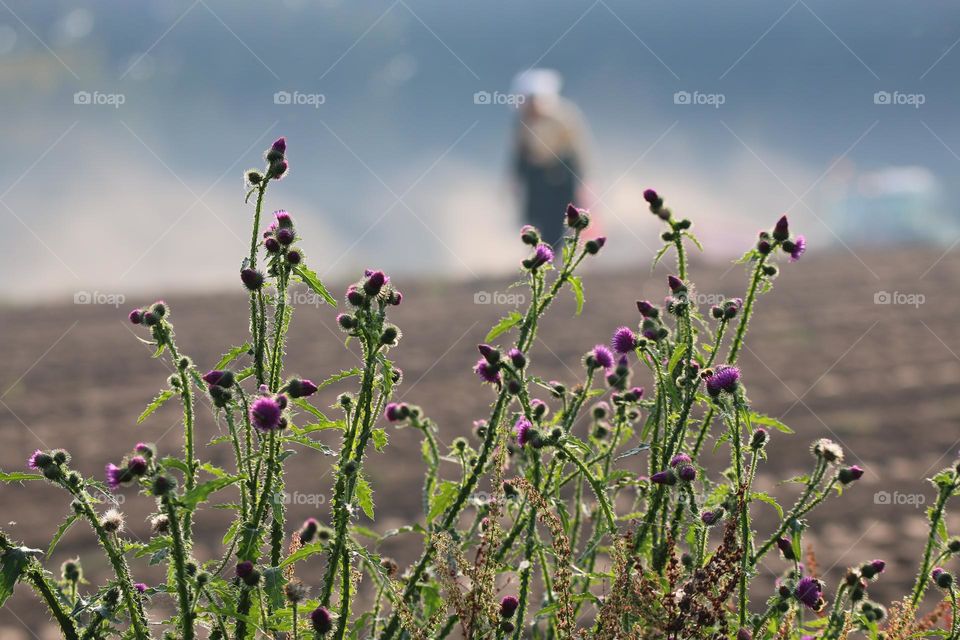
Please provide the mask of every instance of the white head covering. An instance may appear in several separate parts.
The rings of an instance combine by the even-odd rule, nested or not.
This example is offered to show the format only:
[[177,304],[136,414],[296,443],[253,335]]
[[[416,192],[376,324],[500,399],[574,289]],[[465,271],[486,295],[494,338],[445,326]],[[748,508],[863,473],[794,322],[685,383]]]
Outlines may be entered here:
[[513,93],[529,96],[555,96],[559,94],[563,83],[562,76],[555,70],[543,68],[532,68],[517,74],[512,82]]

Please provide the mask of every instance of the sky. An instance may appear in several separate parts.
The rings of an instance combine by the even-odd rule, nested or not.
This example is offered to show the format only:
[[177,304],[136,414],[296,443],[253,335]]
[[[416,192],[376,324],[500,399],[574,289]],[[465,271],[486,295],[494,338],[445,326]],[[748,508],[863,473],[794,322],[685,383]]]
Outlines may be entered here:
[[725,259],[747,249],[755,233],[786,211],[815,250],[855,252],[860,244],[903,241],[900,223],[949,247],[960,238],[955,202],[960,193],[960,125],[955,116],[960,95],[960,5],[937,0],[917,4],[891,1],[634,2],[613,0],[458,3],[410,0],[244,3],[214,0],[120,2],[0,0],[0,215],[5,233],[0,235],[0,302],[64,301],[80,292],[123,295],[237,287],[237,271],[248,240],[251,209],[244,203],[243,170],[262,164],[262,152],[276,136],[288,137],[291,174],[268,191],[267,209],[287,209],[295,216],[310,266],[329,280],[347,279],[369,266],[426,277],[476,277],[509,271],[524,254],[515,232],[520,223],[506,165],[516,109],[476,95],[508,96],[514,74],[532,67],[554,68],[565,76],[563,93],[580,107],[591,129],[591,161],[581,178],[594,218],[609,238],[605,265],[642,262],[657,249],[658,226],[640,198],[644,187],[655,187],[677,213],[692,218],[710,258]]

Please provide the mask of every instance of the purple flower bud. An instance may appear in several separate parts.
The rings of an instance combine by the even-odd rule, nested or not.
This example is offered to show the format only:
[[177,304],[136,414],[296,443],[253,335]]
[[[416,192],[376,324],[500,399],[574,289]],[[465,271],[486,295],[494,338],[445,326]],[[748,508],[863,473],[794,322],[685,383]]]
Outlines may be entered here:
[[864,469],[857,465],[853,465],[842,469],[838,472],[838,479],[844,485],[849,484],[861,478],[864,473]]
[[658,309],[650,302],[645,300],[641,300],[636,302],[638,310],[644,318],[654,318],[658,316]]
[[287,145],[285,137],[280,137],[272,143],[271,151],[278,153],[282,155],[285,154]]
[[351,285],[346,292],[346,299],[349,304],[356,307],[362,306],[366,300],[364,293],[355,285]]
[[386,405],[384,415],[387,420],[391,422],[396,422],[403,419],[404,415],[403,407],[401,403],[390,402]]
[[778,548],[781,552],[786,560],[796,560],[796,555],[793,548],[792,542],[788,539],[784,537],[780,537],[776,543]]
[[299,250],[292,249],[288,251],[286,256],[287,260],[290,264],[296,265],[301,263],[302,259],[302,255]]
[[679,468],[678,475],[680,479],[686,482],[691,482],[696,479],[697,472],[694,466],[688,465],[684,465]]
[[684,283],[677,277],[669,274],[668,279],[668,284],[671,291],[676,294],[686,290]]
[[509,595],[501,599],[500,610],[500,615],[504,618],[510,619],[514,614],[519,606],[519,601],[515,596]]
[[665,470],[654,473],[650,478],[650,481],[655,484],[670,485],[674,485],[676,482],[676,476],[672,470]]
[[28,460],[28,467],[37,470],[42,470],[54,463],[53,457],[49,454],[38,449],[32,454]]
[[280,243],[277,238],[269,237],[264,240],[264,245],[267,251],[271,253],[275,253],[279,252],[281,247]]
[[280,228],[277,232],[276,236],[276,240],[281,244],[287,246],[293,243],[295,239],[295,232],[290,228]]
[[512,348],[508,353],[510,359],[513,366],[517,369],[522,369],[526,366],[527,362],[525,355],[520,350],[516,348]]
[[311,396],[318,390],[318,386],[310,380],[306,379],[300,379],[294,378],[289,383],[287,387],[288,394],[293,398],[301,398]]
[[372,297],[377,296],[388,279],[388,278],[383,271],[370,271],[363,285],[363,290],[367,295]]
[[732,393],[736,390],[740,379],[740,371],[737,367],[726,365],[720,365],[715,369],[713,374],[706,379],[706,384],[708,392],[711,396],[718,396],[722,390]]
[[143,311],[140,309],[134,309],[129,313],[128,317],[130,322],[135,325],[141,324],[143,319]]
[[269,174],[272,179],[280,180],[287,173],[289,166],[287,159],[281,159],[271,163],[269,169]]
[[144,583],[135,583],[134,586],[135,590],[140,594],[142,594],[146,592],[148,588],[146,584]]
[[591,356],[598,366],[606,370],[608,370],[614,366],[614,357],[610,350],[604,345],[596,345],[592,351]]
[[127,469],[132,476],[139,477],[145,475],[148,469],[148,464],[146,459],[141,456],[135,456],[128,460]]
[[611,344],[614,350],[619,354],[624,354],[632,352],[636,349],[637,343],[636,337],[633,331],[628,327],[622,326],[615,331],[612,337]]
[[202,380],[210,385],[219,386],[224,388],[228,388],[233,385],[234,377],[231,372],[222,370],[211,370],[202,376]]
[[581,212],[582,210],[576,207],[572,203],[567,205],[566,212],[566,222],[569,227],[574,228],[576,227],[581,217]]
[[737,633],[736,640],[752,640],[752,634],[750,630],[746,628],[740,628]]
[[336,318],[337,323],[340,328],[346,331],[350,331],[356,327],[356,319],[352,315],[348,314],[338,314]]
[[149,459],[155,456],[156,452],[154,446],[143,442],[138,442],[134,449],[135,452]]
[[244,580],[253,574],[254,570],[254,564],[250,561],[242,561],[236,564],[235,571],[235,575],[242,580]]
[[772,233],[772,237],[776,240],[781,241],[781,242],[789,238],[789,223],[786,215],[783,215],[777,222]]
[[501,378],[498,368],[490,363],[485,359],[481,358],[474,367],[474,370],[483,381],[492,384],[500,382]]
[[270,431],[278,428],[281,423],[282,409],[277,399],[268,396],[264,396],[256,399],[250,407],[250,417],[252,422],[256,428],[262,431]]
[[479,344],[477,348],[481,355],[491,364],[495,364],[499,362],[500,358],[500,354],[499,350],[492,346],[487,344]]
[[705,525],[710,526],[714,525],[722,518],[724,510],[720,509],[715,511],[704,511],[701,515],[701,520]]
[[254,269],[248,268],[243,268],[240,273],[241,281],[248,290],[253,291],[259,290],[264,285],[264,275],[260,272]]
[[692,463],[690,456],[684,453],[680,453],[672,457],[670,461],[670,466],[675,468],[680,465],[688,465]]
[[330,612],[324,607],[321,606],[311,612],[310,617],[312,627],[314,631],[321,635],[323,635],[331,631],[333,627],[332,618]]
[[876,575],[884,571],[886,564],[884,560],[878,559],[870,561],[869,565]]
[[658,201],[659,197],[656,190],[647,188],[649,189],[644,190],[643,195],[644,200],[650,204],[653,204]]

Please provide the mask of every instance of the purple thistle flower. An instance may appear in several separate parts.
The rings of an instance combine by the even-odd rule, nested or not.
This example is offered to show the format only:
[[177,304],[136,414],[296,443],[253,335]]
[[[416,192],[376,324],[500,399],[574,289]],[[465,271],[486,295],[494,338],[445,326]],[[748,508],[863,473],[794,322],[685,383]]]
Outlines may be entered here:
[[884,560],[878,559],[874,559],[869,564],[875,575],[883,572],[885,568],[886,564]]
[[142,594],[146,592],[148,588],[146,584],[144,583],[135,583],[134,586],[135,590],[140,594]]
[[112,463],[108,463],[105,468],[106,478],[107,483],[111,490],[117,490],[124,484],[130,480],[130,475],[126,469],[118,467]]
[[277,253],[280,249],[280,242],[276,238],[272,237],[267,237],[264,242],[264,246],[268,252],[273,253]]
[[289,396],[293,398],[299,398],[308,397],[312,395],[318,390],[318,386],[309,379],[299,379],[295,378],[290,381],[287,388]]
[[658,193],[653,189],[644,189],[643,196],[644,200],[650,204],[654,204],[659,198]]
[[278,228],[291,228],[294,226],[292,218],[290,214],[285,210],[279,210],[274,213],[275,219],[275,223]]
[[677,293],[682,291],[686,289],[685,284],[677,277],[669,274],[668,279],[668,285],[670,289],[673,293]]
[[500,354],[499,350],[492,346],[487,344],[479,344],[477,348],[479,352],[485,360],[492,364],[496,364],[500,359]]
[[270,431],[279,427],[281,423],[282,411],[280,404],[275,398],[265,396],[256,399],[250,407],[250,418],[256,428],[262,431]]
[[517,348],[513,348],[508,351],[508,354],[507,354],[510,359],[513,366],[517,369],[523,369],[527,363],[526,358],[522,351]]
[[689,455],[684,453],[680,453],[672,457],[670,462],[670,466],[675,468],[680,465],[685,464],[691,464],[692,460]]
[[604,345],[596,345],[593,350],[592,353],[593,358],[599,366],[606,370],[608,370],[614,366],[614,357],[610,350]]
[[362,291],[355,285],[351,285],[346,292],[346,301],[353,306],[358,307],[362,305],[365,301],[365,297]]
[[492,384],[497,384],[502,380],[498,369],[495,365],[490,364],[486,359],[482,358],[475,365],[474,370],[483,381]]
[[611,345],[616,352],[620,354],[626,354],[634,351],[637,345],[636,337],[633,331],[627,326],[622,326],[617,329],[612,336]]
[[134,309],[129,313],[128,318],[132,324],[137,325],[142,323],[143,311],[140,309]]
[[280,137],[272,143],[271,151],[277,153],[281,155],[285,154],[287,146],[285,137]]
[[722,391],[733,393],[736,389],[740,379],[740,371],[737,367],[726,365],[720,365],[715,369],[714,373],[706,379],[706,384],[708,392],[711,396],[717,396]]
[[710,526],[714,525],[722,518],[723,514],[723,510],[718,510],[716,511],[706,511],[702,512],[701,516],[701,520],[705,525]]
[[28,467],[37,470],[41,470],[53,463],[53,458],[49,454],[38,449],[32,454],[28,460]]
[[153,446],[149,444],[142,442],[138,442],[135,446],[134,451],[139,454],[145,457],[150,458],[155,455],[155,450]]
[[249,291],[257,291],[263,286],[265,278],[263,274],[257,270],[249,268],[241,269],[240,277],[243,284]]
[[566,224],[571,227],[576,227],[581,217],[581,213],[585,212],[585,210],[575,207],[571,202],[566,209]]
[[804,576],[798,583],[794,591],[794,596],[802,603],[811,609],[815,610],[819,609],[822,603],[822,585],[820,581],[810,576]]
[[838,474],[839,481],[844,485],[849,484],[861,478],[864,474],[864,469],[857,465],[852,465],[852,466],[841,469]]
[[536,433],[531,422],[524,416],[521,416],[515,424],[514,429],[516,436],[518,445],[522,448],[526,446],[527,443],[532,441]]
[[319,634],[323,635],[331,631],[333,627],[331,613],[324,607],[320,606],[310,613],[310,618],[313,629]]
[[676,475],[670,470],[664,470],[653,474],[650,478],[650,481],[655,484],[672,485],[676,483]]
[[554,259],[554,253],[551,247],[547,244],[541,243],[536,248],[533,256],[524,261],[524,266],[530,269],[534,270],[550,262]]
[[792,249],[790,252],[790,261],[795,262],[799,260],[801,256],[806,250],[806,243],[804,235],[799,235],[794,239]]
[[501,600],[500,611],[500,615],[504,618],[511,618],[519,606],[519,601],[514,595],[508,595]]

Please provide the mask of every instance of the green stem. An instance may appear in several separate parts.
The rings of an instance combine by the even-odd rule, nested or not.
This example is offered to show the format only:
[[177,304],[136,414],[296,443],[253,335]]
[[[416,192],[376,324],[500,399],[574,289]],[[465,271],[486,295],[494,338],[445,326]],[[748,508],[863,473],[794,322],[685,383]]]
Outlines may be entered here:
[[754,303],[759,285],[762,279],[763,267],[768,255],[763,255],[758,259],[752,275],[748,292],[744,304],[740,321],[738,324],[735,336],[728,355],[727,363],[731,365],[735,364],[740,350],[742,346],[748,323],[752,314]]
[[172,552],[174,563],[174,569],[180,614],[180,623],[182,640],[193,640],[194,634],[193,616],[186,567],[186,550],[172,497],[168,494],[161,499],[168,516],[172,543]]
[[956,487],[955,482],[948,485],[940,486],[937,502],[930,514],[930,521],[929,534],[925,547],[923,561],[912,592],[911,604],[914,609],[918,607],[929,581],[930,563],[932,552],[936,542],[939,525],[944,515],[946,503]]

